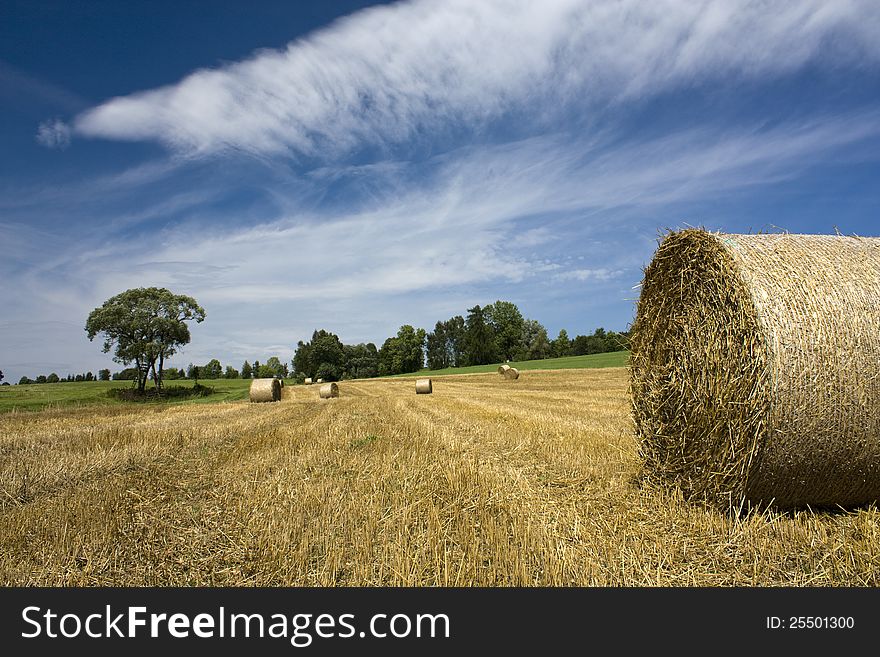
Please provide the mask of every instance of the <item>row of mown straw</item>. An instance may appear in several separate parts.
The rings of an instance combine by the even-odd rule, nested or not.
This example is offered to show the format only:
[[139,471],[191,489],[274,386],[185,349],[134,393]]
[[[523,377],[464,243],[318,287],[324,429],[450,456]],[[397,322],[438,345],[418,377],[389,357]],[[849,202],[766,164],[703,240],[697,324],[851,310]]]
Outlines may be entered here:
[[687,230],[667,234],[647,269],[631,334],[631,385],[633,412],[646,473],[677,483],[690,496],[704,497],[727,506],[852,506],[880,500],[880,239],[817,235],[733,235]]

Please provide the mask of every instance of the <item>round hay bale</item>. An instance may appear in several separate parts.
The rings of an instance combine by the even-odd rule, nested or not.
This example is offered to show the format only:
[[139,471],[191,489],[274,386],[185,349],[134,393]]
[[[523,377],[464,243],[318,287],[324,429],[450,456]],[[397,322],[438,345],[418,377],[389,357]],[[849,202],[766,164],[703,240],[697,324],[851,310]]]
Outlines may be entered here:
[[320,398],[324,399],[329,398],[335,398],[339,396],[338,385],[334,382],[330,382],[322,385],[319,391]]
[[668,234],[647,267],[631,335],[631,381],[632,407],[645,473],[679,484],[686,495],[705,498],[729,507],[774,505],[779,508],[853,506],[880,500],[880,239],[821,235],[733,235],[687,230]]
[[506,375],[507,371],[508,371],[512,368],[507,364],[503,364],[499,366],[497,370],[499,375]]
[[321,378],[317,378],[315,382],[317,384],[323,384],[323,379]]
[[425,378],[423,379],[417,379],[415,386],[416,394],[432,394],[432,380],[429,378]]
[[271,378],[265,378],[261,379],[254,379],[250,385],[249,396],[250,402],[275,402],[281,400],[281,387],[277,379]]
[[304,385],[312,385],[312,379],[309,377],[308,377],[304,379]]
[[504,378],[511,380],[515,380],[519,378],[519,371],[517,368],[509,367],[504,373]]

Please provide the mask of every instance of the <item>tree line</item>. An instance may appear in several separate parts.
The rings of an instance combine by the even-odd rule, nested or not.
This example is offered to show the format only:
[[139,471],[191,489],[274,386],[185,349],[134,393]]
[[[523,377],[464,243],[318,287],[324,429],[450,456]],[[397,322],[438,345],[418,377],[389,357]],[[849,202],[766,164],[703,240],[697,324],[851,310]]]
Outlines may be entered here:
[[60,378],[56,373],[21,378],[20,384],[77,381],[133,380],[141,393],[149,377],[160,390],[163,380],[190,379],[282,378],[335,380],[372,377],[417,372],[427,365],[431,370],[489,364],[504,361],[520,361],[617,351],[628,347],[628,333],[596,329],[592,335],[577,335],[572,339],[564,328],[551,341],[544,326],[534,319],[525,318],[513,302],[499,300],[485,306],[476,305],[468,309],[466,318],[460,315],[436,322],[432,332],[406,324],[400,327],[396,335],[386,339],[379,349],[372,342],[346,346],[333,332],[322,329],[314,331],[309,341],[299,341],[290,367],[276,356],[269,357],[265,363],[244,361],[240,369],[213,359],[203,365],[190,364],[187,368],[164,367],[165,361],[191,340],[186,321],[203,322],[206,313],[191,297],[176,295],[163,288],[138,288],[116,295],[90,313],[85,328],[91,341],[101,333],[104,337],[103,352],[115,349],[114,360],[125,365],[135,364],[112,375],[109,369],[100,369],[97,378],[90,372]]
[[73,375],[69,374],[65,377],[61,377],[56,373],[51,373],[48,375],[41,374],[32,379],[26,376],[22,376],[19,381],[20,385],[29,384],[58,383],[73,382],[105,381],[110,380],[111,374],[109,369],[100,369],[97,377],[90,371],[85,373]]
[[416,372],[426,366],[433,369],[489,364],[504,361],[519,361],[619,351],[628,347],[628,333],[609,331],[599,328],[591,335],[578,335],[571,339],[563,328],[554,340],[550,339],[544,326],[536,320],[525,318],[513,302],[499,300],[483,307],[477,305],[467,310],[467,316],[456,315],[447,320],[437,322],[432,333],[405,324],[378,349],[373,343],[344,345],[336,334],[323,329],[315,331],[308,342],[299,341],[293,361],[293,376],[301,380],[306,377],[331,381],[350,378],[366,378]]

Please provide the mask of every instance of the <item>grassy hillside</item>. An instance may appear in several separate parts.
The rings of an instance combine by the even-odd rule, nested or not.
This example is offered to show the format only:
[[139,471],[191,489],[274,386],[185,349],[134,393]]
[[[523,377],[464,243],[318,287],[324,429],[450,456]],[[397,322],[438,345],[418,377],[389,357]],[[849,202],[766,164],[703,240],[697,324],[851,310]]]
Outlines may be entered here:
[[[94,382],[74,382],[4,386],[0,387],[0,413],[15,411],[30,411],[51,408],[96,405],[118,405],[123,403],[110,398],[106,393],[111,389],[121,389],[133,387],[131,381],[112,381],[106,382],[96,381]],[[216,393],[208,397],[164,403],[208,403],[248,398],[249,381],[239,379],[200,380],[200,384],[213,387]],[[166,386],[179,386],[191,387],[194,382],[186,380],[166,382]]]
[[[107,391],[113,388],[128,388],[133,384],[129,381],[111,381],[107,382],[76,382],[4,386],[0,387],[0,412],[25,411],[88,405],[117,405],[123,403],[107,397]],[[627,364],[629,351],[511,363],[520,370],[598,368],[623,366]],[[218,379],[214,380],[200,380],[200,384],[215,388],[215,395],[162,403],[182,404],[187,403],[212,403],[247,399],[250,380],[238,379]],[[402,376],[464,374],[496,372],[498,364],[418,372]],[[188,380],[166,381],[166,386],[192,386],[193,382]]]
[[532,372],[512,382],[494,374],[438,377],[432,395],[416,395],[412,379],[342,381],[338,399],[320,400],[316,386],[286,386],[281,403],[92,406],[0,415],[0,585],[440,586],[649,586],[880,585],[880,514],[875,506],[844,512],[764,513],[738,518],[683,500],[681,494],[641,479],[624,368]]
[[[591,368],[622,367],[628,365],[629,351],[616,352],[548,359],[510,362],[509,365],[520,370],[553,370]],[[478,373],[495,373],[500,363],[495,364],[456,368],[448,368],[436,370],[422,370],[417,373],[404,374],[399,376],[409,376],[465,374]]]

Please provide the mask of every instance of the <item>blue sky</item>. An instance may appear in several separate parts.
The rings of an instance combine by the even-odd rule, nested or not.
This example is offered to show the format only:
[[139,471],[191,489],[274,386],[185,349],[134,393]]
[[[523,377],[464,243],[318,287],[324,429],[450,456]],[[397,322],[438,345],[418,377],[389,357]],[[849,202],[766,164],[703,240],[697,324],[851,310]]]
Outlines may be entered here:
[[418,0],[386,4],[308,2],[205,5],[185,2],[4,2],[0,15],[0,304],[0,368],[9,380],[54,371],[62,375],[114,365],[82,329],[89,311],[125,288],[156,285],[196,297],[208,314],[174,364],[292,357],[295,344],[317,328],[333,329],[346,343],[381,342],[405,323],[427,328],[475,304],[509,299],[555,334],[626,328],[633,318],[637,284],[663,229],[695,225],[731,232],[770,230],[877,235],[880,202],[880,6],[875,2],[705,2]]

